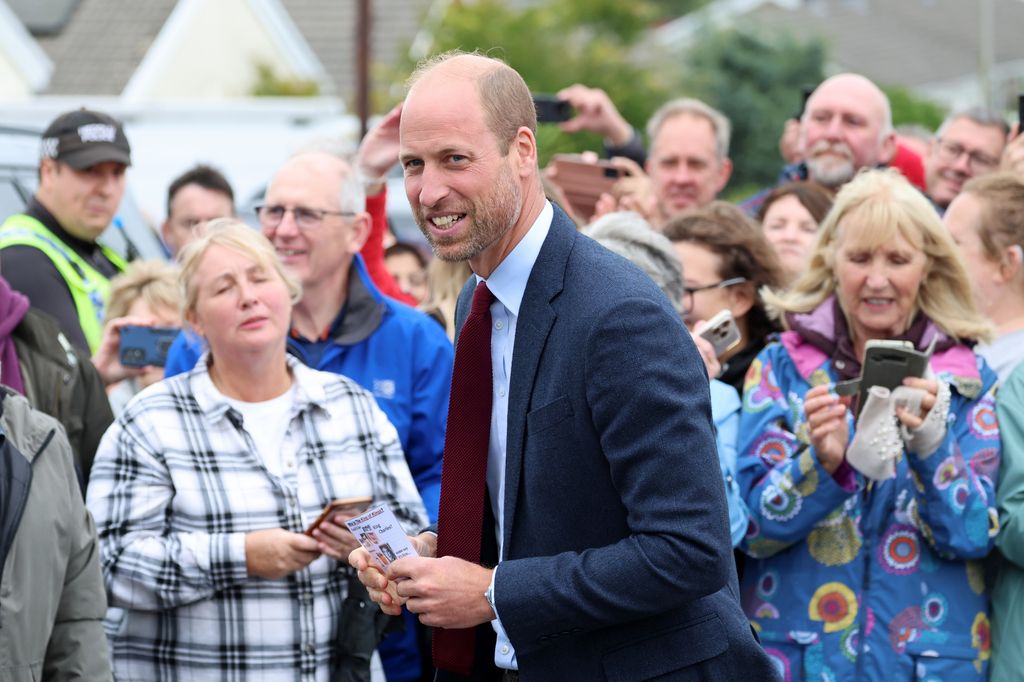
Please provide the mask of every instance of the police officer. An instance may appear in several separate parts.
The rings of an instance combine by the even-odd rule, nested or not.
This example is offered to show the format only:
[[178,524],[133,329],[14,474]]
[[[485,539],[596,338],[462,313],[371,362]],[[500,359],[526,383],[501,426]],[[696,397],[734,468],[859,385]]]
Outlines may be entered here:
[[111,116],[84,108],[59,115],[43,133],[39,171],[39,188],[23,213],[10,216],[0,227],[0,270],[13,288],[27,294],[33,307],[43,310],[57,319],[63,332],[74,345],[87,352],[96,352],[102,337],[103,308],[108,295],[110,278],[124,270],[127,264],[113,251],[97,243],[98,238],[110,224],[119,205],[125,189],[125,171],[130,162],[130,147],[121,124]]

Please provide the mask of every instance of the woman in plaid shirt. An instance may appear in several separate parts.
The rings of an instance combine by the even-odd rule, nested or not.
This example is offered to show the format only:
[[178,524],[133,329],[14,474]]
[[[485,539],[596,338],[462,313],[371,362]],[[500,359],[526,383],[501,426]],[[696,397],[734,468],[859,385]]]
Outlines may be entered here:
[[344,560],[357,543],[336,515],[308,537],[302,531],[334,499],[365,495],[389,504],[410,533],[427,524],[426,513],[403,456],[395,430],[368,392],[344,377],[307,368],[284,352],[292,305],[300,291],[264,237],[236,220],[212,222],[206,235],[181,254],[186,320],[207,340],[210,351],[192,372],[155,384],[137,395],[102,439],[86,497],[99,532],[103,570],[111,608],[107,623],[118,680],[206,679],[215,680],[328,680],[335,661],[341,608],[347,588]]

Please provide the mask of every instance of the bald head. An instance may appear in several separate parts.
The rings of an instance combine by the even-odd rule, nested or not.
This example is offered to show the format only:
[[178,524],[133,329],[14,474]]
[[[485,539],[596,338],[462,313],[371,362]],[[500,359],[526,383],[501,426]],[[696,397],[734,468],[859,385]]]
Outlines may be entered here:
[[298,154],[288,159],[276,172],[268,188],[268,196],[276,185],[310,182],[312,191],[321,194],[327,203],[339,205],[342,212],[361,213],[365,206],[365,192],[359,179],[349,163],[336,155],[320,151],[312,151]]
[[444,260],[468,260],[475,273],[486,278],[525,235],[545,205],[537,164],[535,129],[536,114],[530,92],[521,77],[504,63],[478,55],[450,54],[426,62],[415,73],[400,116],[400,159],[404,167],[406,193],[419,226],[437,256]]
[[454,80],[463,80],[472,84],[484,113],[486,123],[500,149],[504,152],[515,138],[520,127],[526,127],[536,133],[536,111],[529,88],[519,73],[500,60],[476,54],[449,52],[424,61],[413,73],[409,80],[409,98],[413,97],[418,86],[427,89],[434,85]]
[[830,187],[838,187],[849,180],[862,168],[871,168],[889,163],[896,150],[889,101],[884,92],[868,79],[858,74],[844,73],[825,80],[812,94],[808,101],[801,123],[801,144],[810,179]]

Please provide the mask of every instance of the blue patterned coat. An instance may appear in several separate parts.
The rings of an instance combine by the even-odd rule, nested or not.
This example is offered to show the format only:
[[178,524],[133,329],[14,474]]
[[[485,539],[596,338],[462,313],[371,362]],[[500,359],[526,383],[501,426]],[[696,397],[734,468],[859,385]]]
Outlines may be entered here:
[[794,332],[785,332],[779,342],[768,345],[751,366],[746,382],[740,432],[738,479],[752,519],[741,547],[754,559],[747,564],[742,591],[743,605],[769,654],[777,661],[785,680],[921,680],[951,682],[986,679],[990,647],[988,596],[980,560],[991,550],[997,526],[994,489],[1000,457],[1000,442],[994,407],[995,374],[967,346],[956,346],[931,358],[932,371],[952,387],[946,439],[936,452],[926,457],[906,450],[897,462],[895,479],[872,483],[844,463],[832,476],[822,467],[810,443],[802,400],[811,387],[837,380],[829,358]]

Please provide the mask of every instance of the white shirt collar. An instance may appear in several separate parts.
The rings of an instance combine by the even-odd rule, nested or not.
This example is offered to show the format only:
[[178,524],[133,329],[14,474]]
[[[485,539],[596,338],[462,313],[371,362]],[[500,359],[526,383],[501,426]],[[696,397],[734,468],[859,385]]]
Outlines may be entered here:
[[[498,301],[500,301],[511,314],[518,317],[520,307],[530,274],[549,231],[553,217],[553,209],[550,201],[545,201],[544,207],[533,224],[517,245],[501,262],[486,280],[489,289]],[[477,284],[484,279],[476,276]]]

